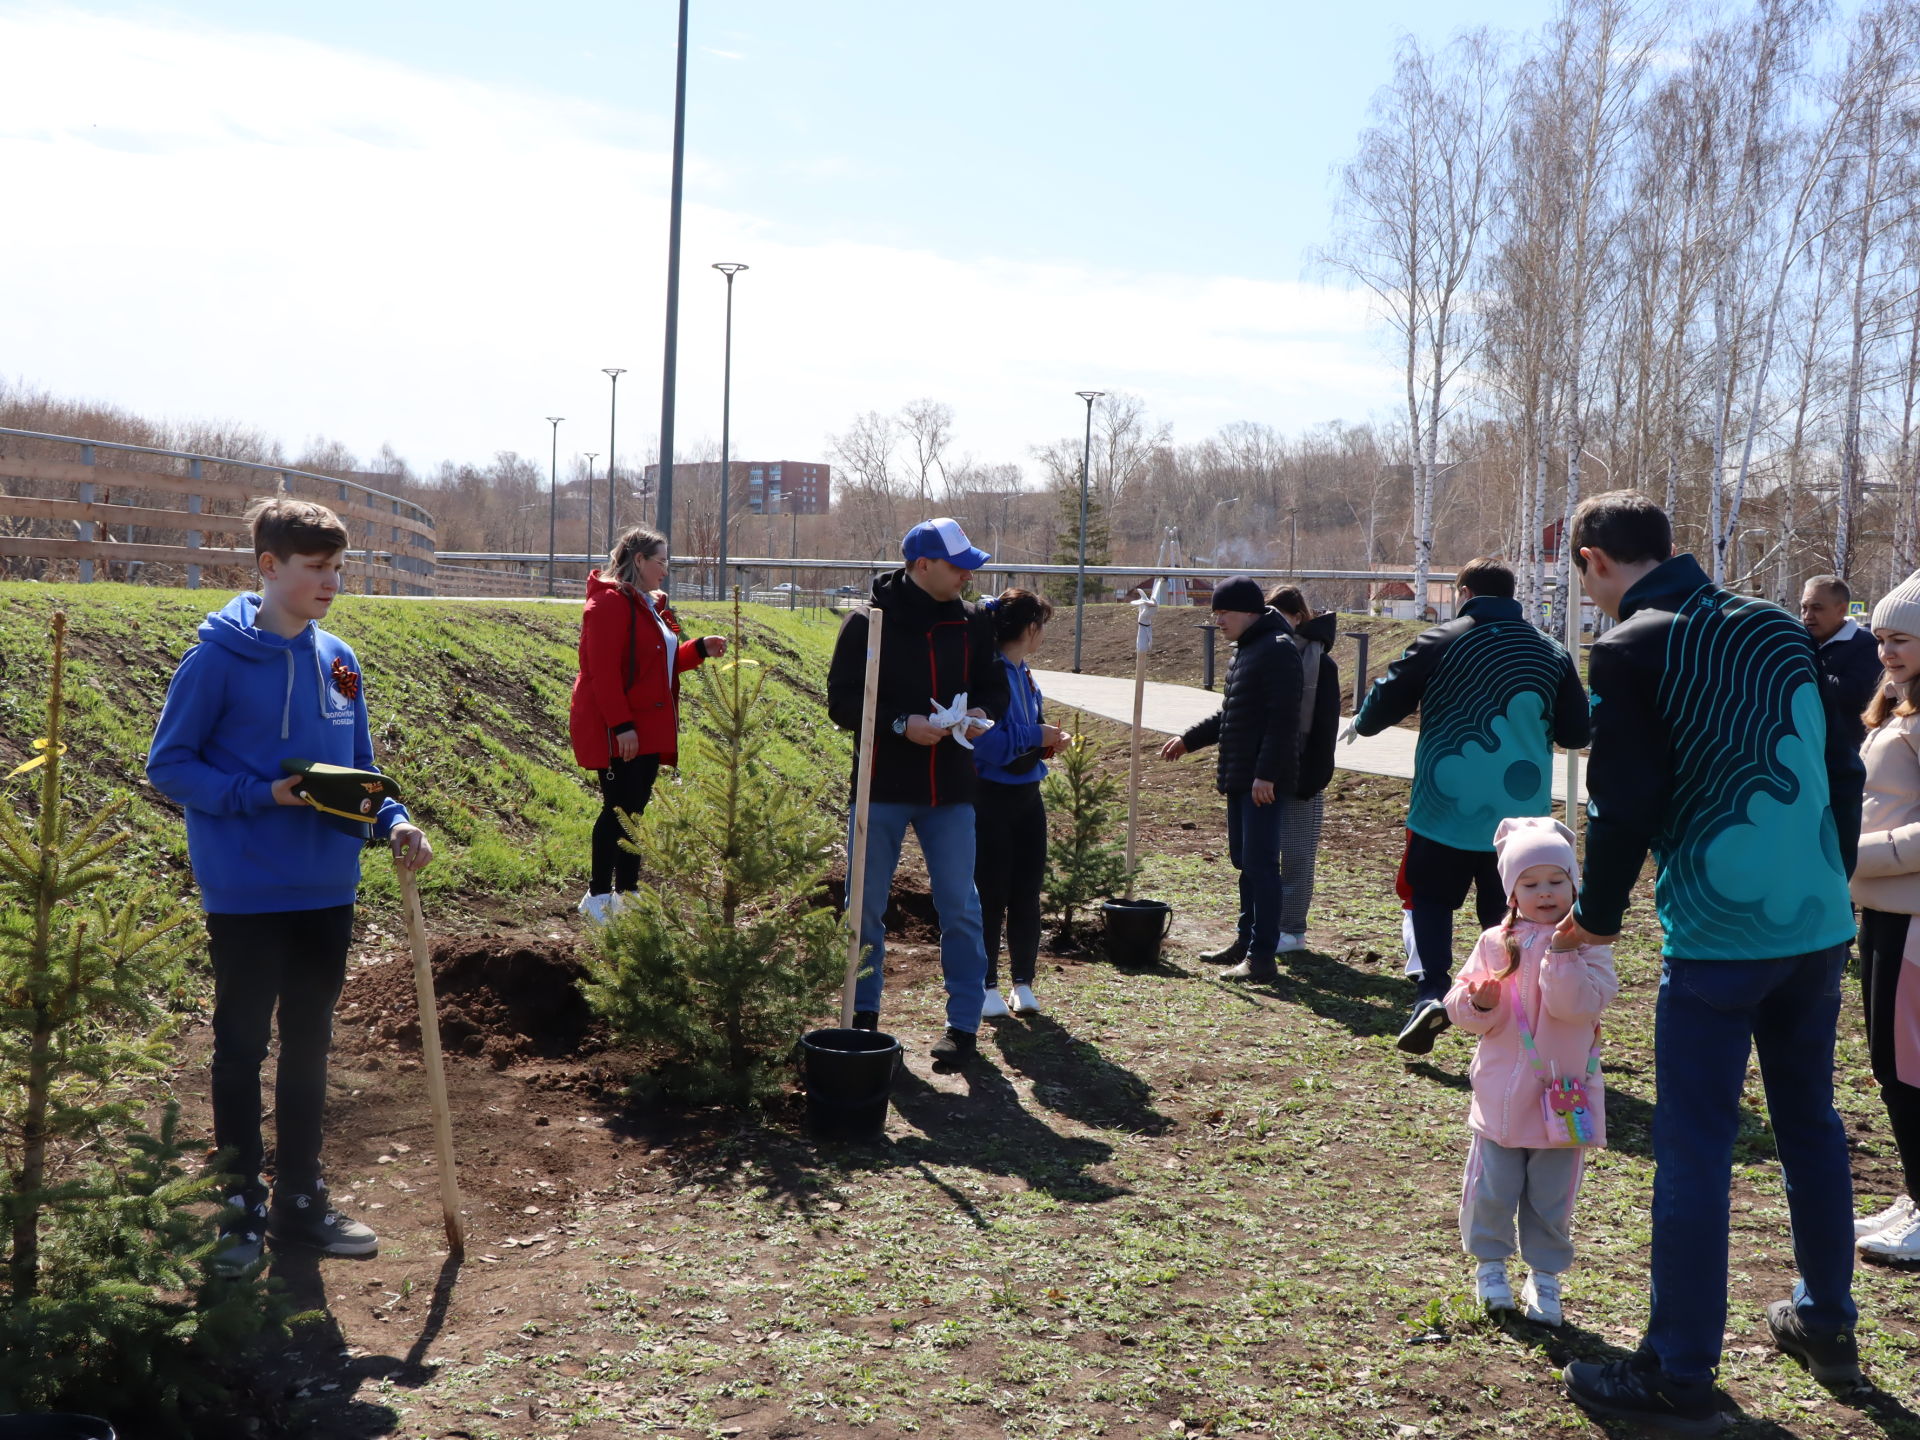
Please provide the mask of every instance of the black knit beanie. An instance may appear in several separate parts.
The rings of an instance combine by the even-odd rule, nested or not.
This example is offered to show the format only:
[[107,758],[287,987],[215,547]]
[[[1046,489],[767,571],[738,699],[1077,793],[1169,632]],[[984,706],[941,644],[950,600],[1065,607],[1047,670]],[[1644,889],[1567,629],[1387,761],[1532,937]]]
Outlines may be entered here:
[[1210,609],[1263,613],[1267,607],[1264,592],[1255,580],[1245,575],[1236,575],[1225,580],[1214,589]]

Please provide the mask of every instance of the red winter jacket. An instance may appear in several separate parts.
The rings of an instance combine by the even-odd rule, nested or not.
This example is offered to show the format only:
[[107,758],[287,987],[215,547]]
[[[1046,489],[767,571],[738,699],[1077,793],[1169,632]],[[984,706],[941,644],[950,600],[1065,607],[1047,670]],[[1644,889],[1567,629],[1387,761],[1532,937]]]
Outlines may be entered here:
[[590,770],[606,769],[615,750],[611,736],[627,724],[636,730],[640,755],[659,755],[664,765],[677,762],[677,713],[679,676],[706,659],[702,640],[688,640],[677,646],[672,684],[667,681],[665,638],[646,600],[596,571],[589,574],[579,645],[579,671],[571,693],[570,736],[577,763]]

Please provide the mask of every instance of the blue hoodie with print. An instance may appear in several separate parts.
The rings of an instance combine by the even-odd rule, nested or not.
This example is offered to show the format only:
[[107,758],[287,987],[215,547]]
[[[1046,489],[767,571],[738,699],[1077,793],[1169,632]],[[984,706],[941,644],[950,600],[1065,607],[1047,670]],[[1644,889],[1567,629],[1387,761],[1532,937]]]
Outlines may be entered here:
[[[147,775],[156,788],[184,808],[192,866],[206,912],[220,914],[287,912],[347,905],[356,900],[363,840],[313,809],[278,805],[271,792],[288,757],[374,770],[365,691],[352,648],[311,622],[291,639],[255,627],[262,597],[243,593],[199,626],[200,643],[185,654],[171,683],[148,756]],[[383,838],[408,815],[401,803],[389,799],[374,818],[373,835]]]

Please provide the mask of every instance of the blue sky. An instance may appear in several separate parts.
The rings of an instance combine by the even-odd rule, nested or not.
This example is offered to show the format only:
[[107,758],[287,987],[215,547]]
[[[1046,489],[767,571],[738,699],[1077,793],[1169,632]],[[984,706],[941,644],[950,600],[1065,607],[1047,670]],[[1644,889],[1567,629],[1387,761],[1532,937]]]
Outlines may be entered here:
[[[1390,410],[1393,386],[1355,300],[1324,285],[1307,258],[1325,238],[1333,169],[1348,153],[1403,32],[1435,42],[1470,24],[1519,31],[1542,21],[1544,4],[1369,1],[1344,6],[1240,3],[819,4],[695,2],[688,126],[690,163],[679,434],[691,445],[717,429],[718,258],[748,261],[738,294],[735,417],[743,447],[810,456],[855,413],[930,394],[955,405],[962,448],[997,461],[1070,429],[1076,387],[1133,388],[1187,440],[1238,418],[1292,427]],[[365,454],[386,440],[415,461],[543,450],[541,414],[601,410],[599,366],[626,364],[636,446],[657,428],[665,163],[671,125],[673,4],[370,4],[28,5],[1,3],[0,163],[53,189],[24,255],[51,283],[0,311],[0,374],[177,418],[218,415],[286,437],[331,434]],[[167,224],[104,228],[88,221],[105,194]],[[249,218],[176,230],[203,202]]]

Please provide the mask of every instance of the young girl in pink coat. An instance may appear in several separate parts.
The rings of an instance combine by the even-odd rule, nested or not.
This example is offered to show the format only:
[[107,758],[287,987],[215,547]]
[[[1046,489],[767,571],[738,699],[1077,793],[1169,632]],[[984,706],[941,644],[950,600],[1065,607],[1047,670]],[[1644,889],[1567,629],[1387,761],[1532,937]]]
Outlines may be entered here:
[[1506,1263],[1517,1247],[1530,1271],[1518,1305],[1528,1318],[1549,1325],[1561,1324],[1560,1277],[1574,1257],[1569,1223],[1583,1173],[1585,1148],[1605,1144],[1604,1099],[1599,1064],[1598,1018],[1619,990],[1610,950],[1605,946],[1553,949],[1554,929],[1570,911],[1580,878],[1572,833],[1549,818],[1504,819],[1494,834],[1498,869],[1510,906],[1504,922],[1485,931],[1444,1002],[1452,1023],[1479,1038],[1472,1066],[1471,1142],[1459,1214],[1465,1251],[1479,1260],[1476,1295],[1489,1311],[1516,1309]]

